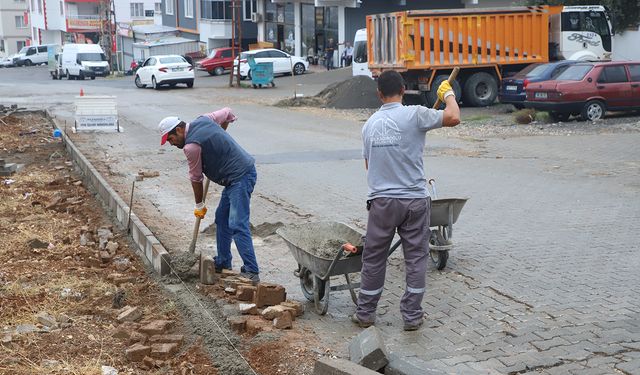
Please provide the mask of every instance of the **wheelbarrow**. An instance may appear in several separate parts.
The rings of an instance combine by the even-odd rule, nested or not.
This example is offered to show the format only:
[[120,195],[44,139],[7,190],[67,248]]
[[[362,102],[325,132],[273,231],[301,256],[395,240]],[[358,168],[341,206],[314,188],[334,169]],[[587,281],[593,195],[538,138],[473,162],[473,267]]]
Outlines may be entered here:
[[[297,225],[289,225],[278,229],[276,233],[284,239],[298,264],[298,268],[293,274],[300,279],[300,283],[303,294],[308,300],[314,302],[315,311],[322,316],[328,311],[330,291],[349,290],[353,302],[357,304],[357,297],[355,289],[360,287],[360,282],[352,282],[349,274],[360,272],[362,268],[362,251],[365,239],[362,233],[343,223],[337,222],[313,222]],[[431,232],[429,241],[430,245],[430,257],[438,270],[442,270],[446,266],[449,251],[453,249],[452,237],[453,233],[453,226],[468,198],[451,198],[449,199],[432,199],[430,222]],[[347,283],[334,286],[330,285],[330,277],[343,275]],[[346,242],[355,246],[359,251],[355,253],[345,253],[343,246]],[[387,257],[391,255],[401,244],[401,238],[390,247]],[[429,183],[433,192],[432,196],[436,198],[435,181],[430,179]],[[318,249],[327,249],[322,252]]]
[[247,62],[250,67],[250,74],[252,81],[252,85],[254,89],[265,86],[271,85],[271,87],[275,87],[273,68],[273,62],[263,62],[257,63],[252,55],[247,58]]

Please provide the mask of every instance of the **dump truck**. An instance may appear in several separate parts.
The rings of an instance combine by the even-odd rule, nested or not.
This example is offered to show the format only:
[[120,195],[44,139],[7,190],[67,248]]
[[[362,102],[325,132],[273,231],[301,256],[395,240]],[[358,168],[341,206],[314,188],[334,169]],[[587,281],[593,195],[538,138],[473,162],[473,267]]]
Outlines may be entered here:
[[368,66],[375,77],[385,70],[395,70],[401,73],[406,83],[405,95],[416,95],[424,105],[433,105],[437,99],[436,91],[440,83],[447,78],[454,67],[461,67],[460,72],[453,86],[456,96],[467,106],[487,106],[495,101],[501,79],[522,69],[531,63],[542,63],[563,59],[594,61],[610,60],[613,34],[607,9],[602,6],[551,6],[543,5],[502,8],[435,10],[412,10],[366,16]]

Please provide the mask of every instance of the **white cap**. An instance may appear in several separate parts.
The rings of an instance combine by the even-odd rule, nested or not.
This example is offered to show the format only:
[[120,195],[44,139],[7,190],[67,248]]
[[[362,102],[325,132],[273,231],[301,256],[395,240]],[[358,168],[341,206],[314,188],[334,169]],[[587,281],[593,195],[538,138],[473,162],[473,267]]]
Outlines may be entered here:
[[160,121],[158,125],[158,129],[162,137],[161,140],[161,145],[163,145],[167,142],[168,133],[181,123],[181,121],[178,117],[174,116],[169,116]]

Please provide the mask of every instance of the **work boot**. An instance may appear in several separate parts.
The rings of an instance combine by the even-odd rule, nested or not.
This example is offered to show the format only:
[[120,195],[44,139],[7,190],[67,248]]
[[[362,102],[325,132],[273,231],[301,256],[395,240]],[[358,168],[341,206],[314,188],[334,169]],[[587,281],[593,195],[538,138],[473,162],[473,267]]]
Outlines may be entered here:
[[215,272],[218,273],[222,273],[223,269],[232,270],[232,268],[231,267],[227,268],[222,266],[223,265],[218,265],[217,260],[217,256],[214,256]]
[[260,281],[259,275],[258,273],[248,272],[242,272],[238,275],[241,277],[251,280],[253,285],[255,285],[259,283]]
[[356,313],[354,313],[351,317],[351,321],[356,324],[360,327],[363,328],[367,328],[375,324],[373,323],[375,322],[369,322],[363,321],[358,318]]
[[420,320],[418,321],[413,323],[405,322],[404,325],[404,331],[415,331],[419,329],[423,324],[424,320]]

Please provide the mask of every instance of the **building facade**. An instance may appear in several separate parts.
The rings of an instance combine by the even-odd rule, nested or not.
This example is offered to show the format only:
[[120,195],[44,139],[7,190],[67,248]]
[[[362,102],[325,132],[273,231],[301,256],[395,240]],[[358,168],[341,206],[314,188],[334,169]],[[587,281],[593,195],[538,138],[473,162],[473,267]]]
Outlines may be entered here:
[[30,29],[28,8],[28,4],[26,0],[0,0],[0,57],[9,56],[18,52],[23,47],[31,43],[30,36]]

